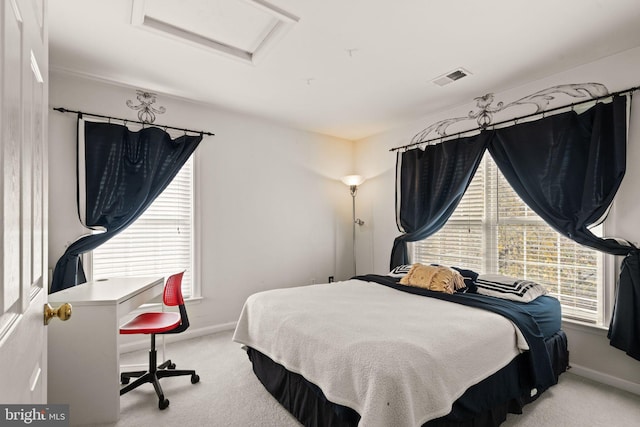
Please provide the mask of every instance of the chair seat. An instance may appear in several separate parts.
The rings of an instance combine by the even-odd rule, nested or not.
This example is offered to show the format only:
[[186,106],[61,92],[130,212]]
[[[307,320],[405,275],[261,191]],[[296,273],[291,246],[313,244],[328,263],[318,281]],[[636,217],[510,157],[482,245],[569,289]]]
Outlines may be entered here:
[[120,327],[120,334],[155,334],[170,331],[178,327],[181,323],[181,317],[179,313],[171,312],[151,312],[149,313],[142,313]]
[[[163,295],[163,305],[171,307],[178,306],[179,312],[153,312],[140,314],[120,327],[120,334],[150,334],[149,366],[147,371],[124,372],[120,373],[120,380],[124,387],[119,390],[121,396],[148,382],[152,384],[158,397],[158,406],[161,411],[169,407],[169,401],[165,396],[159,380],[165,377],[184,376],[191,375],[191,384],[199,383],[200,378],[194,370],[177,370],[175,364],[169,360],[157,365],[156,334],[169,333],[181,333],[189,327],[189,321],[184,303],[181,288],[184,271],[169,276],[165,284]],[[129,383],[131,378],[137,378],[133,383]]]

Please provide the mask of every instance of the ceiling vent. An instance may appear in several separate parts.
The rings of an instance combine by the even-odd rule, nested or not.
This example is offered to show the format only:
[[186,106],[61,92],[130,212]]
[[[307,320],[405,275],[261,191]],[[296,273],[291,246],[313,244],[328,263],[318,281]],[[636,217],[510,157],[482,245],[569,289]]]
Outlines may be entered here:
[[455,81],[465,77],[471,74],[470,72],[462,68],[458,68],[444,75],[438,77],[431,81],[438,86],[444,86]]

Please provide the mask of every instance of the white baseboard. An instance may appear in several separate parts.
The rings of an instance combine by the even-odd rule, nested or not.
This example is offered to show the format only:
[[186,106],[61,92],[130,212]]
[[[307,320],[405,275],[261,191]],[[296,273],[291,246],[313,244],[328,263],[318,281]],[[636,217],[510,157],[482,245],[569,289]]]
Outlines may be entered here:
[[567,372],[586,378],[623,390],[639,395],[640,395],[640,384],[628,381],[624,379],[607,374],[602,373],[582,366],[571,363],[571,369]]
[[[158,337],[163,337],[166,343],[171,343],[194,338],[202,336],[235,329],[237,322],[228,322],[230,323],[221,324],[198,328],[190,328],[182,333],[174,334],[158,335]],[[149,349],[150,344],[148,336],[145,336],[146,339],[137,340],[133,342],[121,344],[119,349],[121,354],[140,350],[145,350]],[[160,346],[162,341],[160,340],[158,347]]]

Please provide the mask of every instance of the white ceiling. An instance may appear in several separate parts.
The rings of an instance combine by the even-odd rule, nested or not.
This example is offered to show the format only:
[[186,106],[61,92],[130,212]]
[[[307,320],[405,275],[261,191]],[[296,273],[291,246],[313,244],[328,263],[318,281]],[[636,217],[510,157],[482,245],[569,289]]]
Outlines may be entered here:
[[[468,103],[475,97],[513,87],[640,45],[640,0],[314,0],[57,0],[49,2],[50,67],[121,83],[149,91],[170,94],[271,119],[295,127],[353,140],[368,136],[439,110]],[[430,81],[461,66],[472,75],[440,88]],[[174,34],[153,31],[153,23]],[[221,48],[225,53],[214,52],[213,47]],[[148,25],[140,25],[146,15]]]

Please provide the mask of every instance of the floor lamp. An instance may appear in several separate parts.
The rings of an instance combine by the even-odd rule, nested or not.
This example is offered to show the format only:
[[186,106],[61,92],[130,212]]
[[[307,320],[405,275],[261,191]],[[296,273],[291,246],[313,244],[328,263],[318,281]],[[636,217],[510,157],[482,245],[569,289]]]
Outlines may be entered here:
[[364,182],[364,178],[359,175],[349,175],[342,178],[342,182],[347,185],[350,189],[350,193],[352,197],[352,221],[353,256],[353,261],[354,275],[357,275],[356,254],[356,225],[362,226],[365,222],[355,216],[355,199],[357,191],[357,187]]

